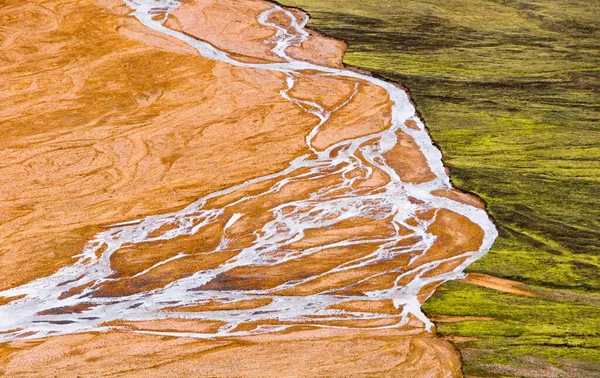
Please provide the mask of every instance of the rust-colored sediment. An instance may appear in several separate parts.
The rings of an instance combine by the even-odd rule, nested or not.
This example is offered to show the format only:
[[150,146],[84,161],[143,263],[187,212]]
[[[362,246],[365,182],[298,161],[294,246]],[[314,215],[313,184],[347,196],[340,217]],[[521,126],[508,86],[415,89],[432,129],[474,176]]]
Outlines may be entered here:
[[55,337],[36,342],[15,342],[5,345],[0,350],[0,369],[6,376],[31,377],[58,375],[62,377],[90,376],[165,377],[295,377],[334,376],[357,377],[369,376],[388,377],[432,377],[459,376],[459,372],[460,361],[451,344],[440,340],[429,334],[406,336],[396,334],[392,331],[299,331],[284,335],[267,335],[244,338],[221,339],[217,341],[185,338],[171,338],[116,332],[101,334],[85,334]]
[[[0,119],[2,131],[0,142],[0,236],[0,291],[49,275],[71,262],[89,239],[106,225],[179,209],[207,193],[280,170],[307,149],[305,139],[316,119],[279,95],[286,86],[283,73],[237,67],[204,58],[186,44],[145,27],[127,14],[131,11],[117,0],[43,1],[7,0],[0,9]],[[401,330],[349,330],[294,328],[278,334],[214,340],[169,337],[127,332],[212,330],[220,325],[213,322],[168,320],[148,322],[115,322],[110,332],[59,336],[33,341],[16,341],[0,345],[0,374],[7,376],[220,376],[415,376],[424,377],[461,376],[459,357],[452,345],[425,331],[422,324],[415,320]],[[93,295],[110,297],[150,290],[231,259],[229,252],[202,255],[219,241],[222,227],[237,209],[233,208],[214,226],[191,236],[119,250],[110,258],[117,280],[100,285]],[[272,4],[261,0],[219,1],[188,1],[171,15],[167,26],[205,40],[245,62],[278,62],[282,59],[271,52],[273,46],[263,43],[275,33],[254,20]],[[336,111],[312,142],[315,149],[324,149],[340,141],[380,131],[390,126],[390,101],[383,89],[357,79],[316,76],[308,72],[297,76],[293,97],[310,99]],[[395,268],[416,269],[429,262],[476,250],[484,235],[469,219],[442,209],[427,230],[439,237],[426,256],[409,263],[410,256],[400,256],[381,265],[329,274],[278,294],[300,295],[352,286],[343,293],[359,293],[391,286],[398,275],[377,273]],[[367,255],[375,246],[331,248],[299,260],[272,266],[235,268],[207,284],[203,289],[224,290],[234,288],[263,289],[324,272],[343,261]],[[422,183],[434,177],[418,147],[409,135],[398,132],[398,145],[384,156],[405,182]],[[384,236],[391,231],[388,222],[364,219],[337,223],[333,228],[313,231],[296,247],[305,248],[365,233]],[[312,32],[305,44],[288,49],[289,56],[331,67],[340,67],[345,44]],[[263,200],[261,207],[273,205],[332,184],[324,179],[297,187],[292,184]],[[263,302],[244,301],[228,303],[205,303],[169,309],[169,313],[262,307]],[[386,301],[347,302],[339,307],[394,315],[402,311]],[[257,206],[252,226],[241,220],[229,230],[241,246],[248,240],[248,231],[270,220]],[[481,207],[475,198],[455,190],[432,194]],[[508,284],[469,274],[468,282],[523,291]],[[140,276],[135,275],[184,250],[189,254]],[[365,187],[382,186],[388,178],[375,175],[359,184]],[[458,258],[440,265],[437,270],[451,271],[465,259]],[[418,295],[424,301],[440,282],[433,282]],[[85,308],[58,308],[53,313],[77,312]],[[247,188],[248,193],[270,185],[266,182]],[[233,201],[238,192],[213,201]],[[0,306],[16,298],[0,298]],[[420,220],[431,219],[432,214],[421,214]],[[81,292],[84,288],[75,288],[67,296]]]

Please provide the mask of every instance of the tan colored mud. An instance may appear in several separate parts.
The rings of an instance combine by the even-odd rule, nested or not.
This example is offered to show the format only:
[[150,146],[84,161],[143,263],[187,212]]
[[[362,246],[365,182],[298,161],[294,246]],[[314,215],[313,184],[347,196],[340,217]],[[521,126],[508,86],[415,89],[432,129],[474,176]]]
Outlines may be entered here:
[[451,344],[427,334],[408,336],[388,331],[303,331],[299,330],[285,335],[269,335],[242,339],[236,338],[214,341],[185,338],[171,338],[118,332],[61,336],[37,342],[14,342],[0,346],[0,369],[6,376],[31,377],[52,376],[58,373],[62,377],[91,376],[99,377],[109,375],[133,377],[188,377],[192,376],[229,377],[303,377],[328,376],[361,377],[366,376],[389,377],[460,377],[460,361]]
[[462,280],[468,283],[504,292],[514,294],[534,297],[539,295],[525,289],[523,283],[495,277],[478,273],[470,273]]
[[[71,263],[88,240],[104,226],[181,208],[205,194],[284,169],[291,160],[308,150],[304,139],[318,119],[279,95],[286,86],[284,74],[232,66],[204,58],[188,45],[147,28],[126,14],[131,11],[117,0],[35,1],[9,0],[0,7],[0,128],[0,240],[0,291],[46,276]],[[184,320],[135,322],[113,322],[111,332],[60,336],[33,341],[17,341],[0,345],[0,374],[7,376],[223,376],[385,376],[460,377],[459,356],[450,344],[426,332],[417,319],[401,330],[340,330],[311,327],[262,336],[213,340],[138,334],[130,331],[207,331],[220,327],[219,323]],[[100,285],[93,295],[100,297],[120,296],[158,288],[202,269],[218,266],[233,256],[228,252],[204,254],[218,243],[224,225],[236,211],[235,206],[215,226],[189,236],[123,248],[110,258],[116,280]],[[483,236],[478,226],[452,211],[440,210],[428,230],[438,238],[427,254],[411,262],[412,255],[401,255],[383,264],[328,274],[276,294],[301,296],[325,290],[348,294],[390,288],[398,274],[380,274],[393,268],[416,271],[427,262],[455,257],[437,267],[435,273],[452,270],[465,259],[459,255],[478,249]],[[168,26],[204,40],[246,62],[281,62],[266,42],[275,32],[254,22],[271,4],[260,0],[220,1],[190,1],[172,14]],[[308,71],[298,76],[293,96],[319,102],[334,114],[312,142],[316,149],[324,149],[340,141],[377,132],[390,126],[390,101],[384,90],[361,80],[316,76]],[[220,290],[273,288],[285,282],[321,274],[343,262],[370,254],[376,245],[337,247],[275,266],[241,267],[225,273],[198,289]],[[239,204],[256,217],[239,221],[229,230],[238,246],[248,242],[249,231],[271,220],[263,210],[333,184],[330,178],[285,188],[261,201]],[[399,132],[397,146],[385,156],[404,182],[423,183],[434,176],[411,136]],[[294,248],[308,248],[364,234],[385,236],[391,232],[388,222],[365,219],[338,223],[332,228],[313,231]],[[314,33],[302,46],[289,49],[289,56],[333,67],[340,67],[345,44]],[[243,301],[228,303],[198,303],[169,312],[259,308],[268,304],[263,301]],[[403,311],[387,301],[354,301],[338,307],[396,315]],[[394,324],[395,318],[366,322],[338,320],[323,324],[366,327]],[[456,191],[433,194],[480,206],[476,199]],[[376,173],[356,185],[374,187],[386,184],[387,176]],[[466,282],[507,287],[506,283],[470,275]],[[418,294],[421,301],[427,299],[440,282],[434,282]],[[188,255],[141,274],[158,263],[183,252]],[[234,193],[215,200],[230,203],[245,193]],[[56,308],[54,314],[82,311],[86,308]],[[269,185],[266,181],[247,188],[246,195]],[[420,214],[414,222],[432,219],[433,214]],[[85,287],[71,289],[66,297],[83,291]],[[1,306],[15,298],[0,298]],[[285,23],[285,18],[274,17],[273,22]]]

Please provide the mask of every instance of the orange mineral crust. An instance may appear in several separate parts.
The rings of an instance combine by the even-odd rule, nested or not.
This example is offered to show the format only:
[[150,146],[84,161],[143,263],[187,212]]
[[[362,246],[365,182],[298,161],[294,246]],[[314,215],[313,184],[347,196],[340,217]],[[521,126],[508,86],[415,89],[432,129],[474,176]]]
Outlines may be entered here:
[[[309,16],[262,0],[131,0],[32,1],[8,0],[0,9],[0,182],[0,377],[143,376],[236,376],[461,377],[459,355],[449,343],[436,337],[434,326],[419,309],[442,282],[462,277],[463,268],[489,250],[496,233],[479,200],[452,188],[438,150],[434,147],[410,100],[400,87],[342,67],[345,44],[304,28]],[[491,285],[485,278],[469,276],[469,282]]]
[[0,80],[2,103],[0,118],[3,132],[0,138],[0,185],[2,216],[0,231],[2,259],[0,289],[5,289],[53,272],[80,252],[86,242],[105,225],[182,207],[205,194],[268,173],[280,170],[306,149],[304,137],[310,130],[313,117],[279,95],[286,83],[283,75],[263,70],[246,69],[208,60],[192,52],[178,51],[178,43],[166,37],[159,41],[173,43],[169,52],[157,45],[153,32],[147,44],[119,34],[134,20],[99,7],[88,1],[78,3],[59,1],[42,3],[11,1],[0,10],[4,19],[2,31],[4,60]]

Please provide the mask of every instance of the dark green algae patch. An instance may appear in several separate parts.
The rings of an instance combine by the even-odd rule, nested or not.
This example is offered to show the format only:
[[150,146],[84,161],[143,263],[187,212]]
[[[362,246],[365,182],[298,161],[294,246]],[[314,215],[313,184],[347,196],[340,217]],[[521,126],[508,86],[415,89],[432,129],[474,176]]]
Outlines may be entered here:
[[473,316],[494,318],[437,324],[438,333],[454,340],[462,354],[464,374],[482,376],[600,377],[600,1],[563,0],[545,1],[490,0],[424,1],[402,0],[279,0],[284,5],[299,7],[311,14],[310,27],[348,43],[345,64],[369,69],[380,76],[406,85],[433,138],[442,151],[455,186],[483,197],[501,233],[491,251],[467,270],[519,281],[540,296],[533,298],[499,292],[461,282],[448,282],[423,308],[431,316]]

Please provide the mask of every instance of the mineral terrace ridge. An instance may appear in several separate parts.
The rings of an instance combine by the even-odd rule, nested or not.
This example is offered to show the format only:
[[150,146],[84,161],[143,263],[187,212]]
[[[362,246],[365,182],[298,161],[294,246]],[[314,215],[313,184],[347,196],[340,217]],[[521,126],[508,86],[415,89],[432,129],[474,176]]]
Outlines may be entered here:
[[316,376],[461,376],[459,355],[449,343],[436,337],[434,326],[419,309],[441,283],[461,277],[463,269],[488,251],[497,234],[480,200],[452,188],[440,155],[402,87],[343,67],[344,44],[306,29],[307,14],[263,1],[88,1],[10,1],[0,9],[2,123],[0,187],[2,212],[0,256],[0,373],[6,376]]

